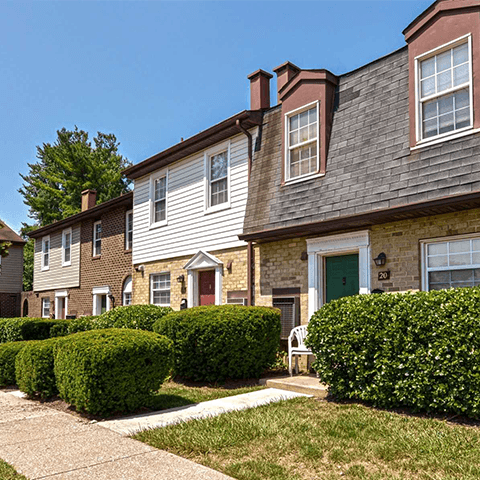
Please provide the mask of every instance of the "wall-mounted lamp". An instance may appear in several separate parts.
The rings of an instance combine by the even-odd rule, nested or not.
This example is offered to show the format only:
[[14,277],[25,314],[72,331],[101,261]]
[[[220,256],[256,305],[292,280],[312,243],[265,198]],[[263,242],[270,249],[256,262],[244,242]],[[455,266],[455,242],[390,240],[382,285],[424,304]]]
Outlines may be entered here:
[[145,268],[145,267],[142,263],[142,265],[136,266],[135,269],[137,272],[144,272]]
[[304,261],[308,260],[308,252],[306,251],[304,251],[302,252],[300,257],[301,261]]
[[373,259],[376,265],[376,266],[380,266],[385,265],[386,261],[386,254],[382,252],[377,257]]
[[230,271],[231,271],[233,262],[233,260],[229,260],[226,266],[227,270]]
[[177,282],[179,283],[183,283],[185,281],[185,277],[183,274],[177,277]]

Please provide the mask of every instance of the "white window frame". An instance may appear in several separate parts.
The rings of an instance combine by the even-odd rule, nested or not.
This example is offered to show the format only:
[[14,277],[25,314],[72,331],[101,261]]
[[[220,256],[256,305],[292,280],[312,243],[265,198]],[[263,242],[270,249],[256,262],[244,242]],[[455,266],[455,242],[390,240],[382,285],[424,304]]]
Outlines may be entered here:
[[[125,217],[125,250],[132,250],[133,245],[133,210],[130,210],[126,212]],[[129,215],[131,215],[132,222],[131,223],[131,227],[132,239],[130,242],[129,239]]]
[[[205,182],[204,190],[205,194],[204,199],[204,213],[207,214],[216,212],[230,208],[231,204],[231,140],[224,142],[209,149],[204,152],[204,160]],[[210,159],[213,156],[217,155],[225,151],[227,155],[227,201],[211,207],[211,200]]]
[[[41,270],[43,271],[47,271],[50,269],[51,257],[51,246],[50,235],[42,237],[41,248]],[[48,263],[46,266],[45,263],[45,255],[48,255]],[[48,241],[48,250],[49,251],[45,252],[45,243],[47,243]]]
[[[150,276],[150,303],[156,305],[164,307],[169,307],[171,303],[172,283],[171,272],[167,271],[163,271],[165,272],[152,273]],[[166,289],[159,289],[154,291],[167,291],[168,291],[170,295],[170,302],[164,304],[154,303],[154,299],[153,280],[155,276],[159,276],[160,275],[169,275],[170,277],[170,287],[168,290]]]
[[[150,228],[156,228],[164,226],[168,224],[168,208],[169,186],[169,169],[167,168],[155,173],[150,176],[150,190],[149,194],[150,208]],[[159,222],[155,222],[155,181],[160,179],[165,176],[166,187],[165,198],[165,219]]]
[[[42,318],[50,318],[51,308],[51,301],[49,297],[42,297],[41,307],[42,309]],[[45,304],[47,300],[48,302],[48,312],[49,313],[45,314]]]
[[[130,275],[125,278],[125,279],[122,286],[122,305],[124,306],[128,305],[132,305],[133,295],[133,279],[131,275]],[[127,280],[130,280],[130,291],[126,291],[125,284],[126,286]],[[126,294],[130,294],[130,302],[126,304]]]
[[[459,137],[465,135],[469,130],[473,130],[473,73],[472,50],[472,35],[470,33],[465,35],[418,56],[414,58],[415,86],[415,105],[416,139],[417,145],[421,146],[438,143],[444,139],[454,137]],[[440,54],[463,44],[468,43],[469,75],[469,81],[459,86],[451,87],[450,89],[428,96],[421,100],[421,93],[420,70],[421,62],[429,58]],[[431,100],[445,96],[468,87],[469,89],[470,115],[470,126],[464,127],[423,139],[423,127],[422,104]]]
[[[285,142],[285,161],[284,165],[285,177],[285,183],[291,183],[309,179],[316,176],[319,176],[320,164],[320,133],[319,110],[319,101],[315,101],[286,113],[285,114],[285,130],[284,134]],[[293,147],[290,146],[289,123],[290,117],[297,115],[312,108],[316,107],[317,116],[316,120],[317,124],[317,135],[316,140],[312,139],[297,144]],[[306,174],[290,178],[290,152],[295,149],[305,146],[316,141],[317,143],[317,160],[316,171]]]
[[59,315],[61,314],[60,305],[60,299],[64,299],[65,305],[65,319],[68,314],[68,294],[67,290],[63,290],[61,291],[56,291],[55,294],[55,319],[60,319]]
[[[71,266],[72,262],[71,260],[72,254],[72,228],[68,228],[62,231],[62,267]],[[70,258],[67,262],[66,259],[66,237],[69,233],[70,237],[70,243],[69,247],[70,253]]]
[[[101,256],[102,245],[103,229],[103,227],[102,229],[100,239],[97,239],[96,234],[96,226],[99,225],[102,227],[102,222],[101,220],[94,222],[93,227],[93,245],[92,254],[94,257],[99,256]],[[100,240],[100,253],[97,252],[97,241]]]
[[471,240],[480,239],[480,233],[470,233],[472,234],[467,234],[444,237],[441,237],[429,239],[424,239],[420,240],[421,252],[421,270],[422,276],[421,287],[423,291],[429,291],[429,286],[428,273],[436,271],[442,271],[465,270],[480,268],[480,264],[474,264],[454,266],[428,267],[427,262],[428,257],[427,252],[428,245],[436,243],[446,243],[459,240]]
[[111,295],[111,291],[109,286],[105,286],[101,287],[95,287],[92,289],[93,301],[93,315],[101,315],[101,306],[99,307],[100,296],[106,296],[106,311],[109,311],[111,308],[111,301],[110,297]]

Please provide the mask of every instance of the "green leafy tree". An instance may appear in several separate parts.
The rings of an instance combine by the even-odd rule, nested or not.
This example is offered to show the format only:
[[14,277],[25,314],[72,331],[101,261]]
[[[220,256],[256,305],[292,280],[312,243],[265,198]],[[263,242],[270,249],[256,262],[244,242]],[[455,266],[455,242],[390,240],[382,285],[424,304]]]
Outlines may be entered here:
[[116,197],[129,190],[129,181],[123,177],[121,173],[123,169],[130,165],[129,161],[118,153],[118,143],[115,135],[98,132],[92,144],[89,140],[88,133],[75,127],[74,132],[64,129],[57,131],[57,139],[54,144],[46,143],[37,147],[37,157],[39,161],[33,164],[28,164],[30,170],[27,175],[21,175],[24,182],[19,191],[24,196],[24,203],[30,207],[29,215],[40,227],[63,219],[79,212],[81,208],[81,191],[94,188],[97,192],[97,202],[101,203]]
[[38,228],[37,226],[28,225],[24,222],[20,232],[22,237],[26,242],[24,246],[23,253],[24,266],[23,275],[23,291],[29,291],[33,289],[33,280],[34,258],[34,240],[28,237],[28,233],[32,232]]
[[[0,243],[0,258],[4,258],[4,257],[8,256],[8,249],[11,245],[11,243],[7,242],[2,242],[4,243]],[[3,224],[0,223],[0,229],[3,228]]]

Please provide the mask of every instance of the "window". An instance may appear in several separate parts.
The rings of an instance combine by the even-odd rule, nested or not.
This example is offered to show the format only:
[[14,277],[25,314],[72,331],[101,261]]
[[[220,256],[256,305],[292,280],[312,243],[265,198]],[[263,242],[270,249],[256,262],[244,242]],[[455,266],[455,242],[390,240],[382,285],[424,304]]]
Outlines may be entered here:
[[318,160],[319,154],[318,150],[319,146],[318,137],[318,104],[302,107],[301,111],[297,110],[286,115],[286,133],[287,137],[286,142],[287,147],[286,156],[286,180],[289,180],[310,175],[316,173],[319,169]]
[[42,243],[41,264],[41,269],[44,270],[48,270],[49,268],[50,252],[50,238],[51,237],[47,236],[42,238]]
[[50,316],[50,299],[48,298],[42,298],[42,317],[45,318],[49,318]]
[[151,223],[157,226],[165,224],[167,219],[167,178],[166,174],[161,176],[153,179],[152,188],[153,192],[152,197],[152,206]]
[[470,287],[480,285],[480,237],[474,238],[464,238],[455,240],[434,242],[425,244],[425,282],[424,286],[426,290],[436,290],[460,287]]
[[129,276],[125,279],[123,289],[123,304],[124,306],[131,305],[132,303],[132,278],[133,277]]
[[227,150],[219,153],[209,156],[209,206],[212,207],[226,203],[228,200],[228,161]]
[[72,231],[71,229],[67,229],[62,232],[62,266],[70,266],[71,264],[71,251],[72,235]]
[[101,246],[102,230],[102,226],[101,221],[98,221],[94,223],[93,230],[93,256],[100,256],[101,254]]
[[435,51],[428,53],[416,58],[417,70],[417,96],[418,100],[417,109],[418,122],[417,127],[417,140],[426,140],[434,137],[445,136],[472,127],[472,98],[471,45],[470,35],[468,37],[456,41],[446,47],[441,47]]
[[126,219],[125,240],[125,248],[126,250],[130,250],[132,249],[133,241],[133,211],[131,210],[126,213]]
[[151,276],[151,303],[156,305],[169,306],[170,304],[170,273],[164,273],[160,274],[155,274]]

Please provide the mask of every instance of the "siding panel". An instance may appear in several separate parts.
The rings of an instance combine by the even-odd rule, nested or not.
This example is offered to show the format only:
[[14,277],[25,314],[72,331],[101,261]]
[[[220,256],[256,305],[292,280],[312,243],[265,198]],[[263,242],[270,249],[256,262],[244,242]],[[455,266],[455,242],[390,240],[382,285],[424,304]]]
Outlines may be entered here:
[[23,247],[17,246],[11,246],[8,250],[10,254],[6,257],[1,259],[0,288],[0,292],[5,293],[19,293],[22,291],[23,283]]

